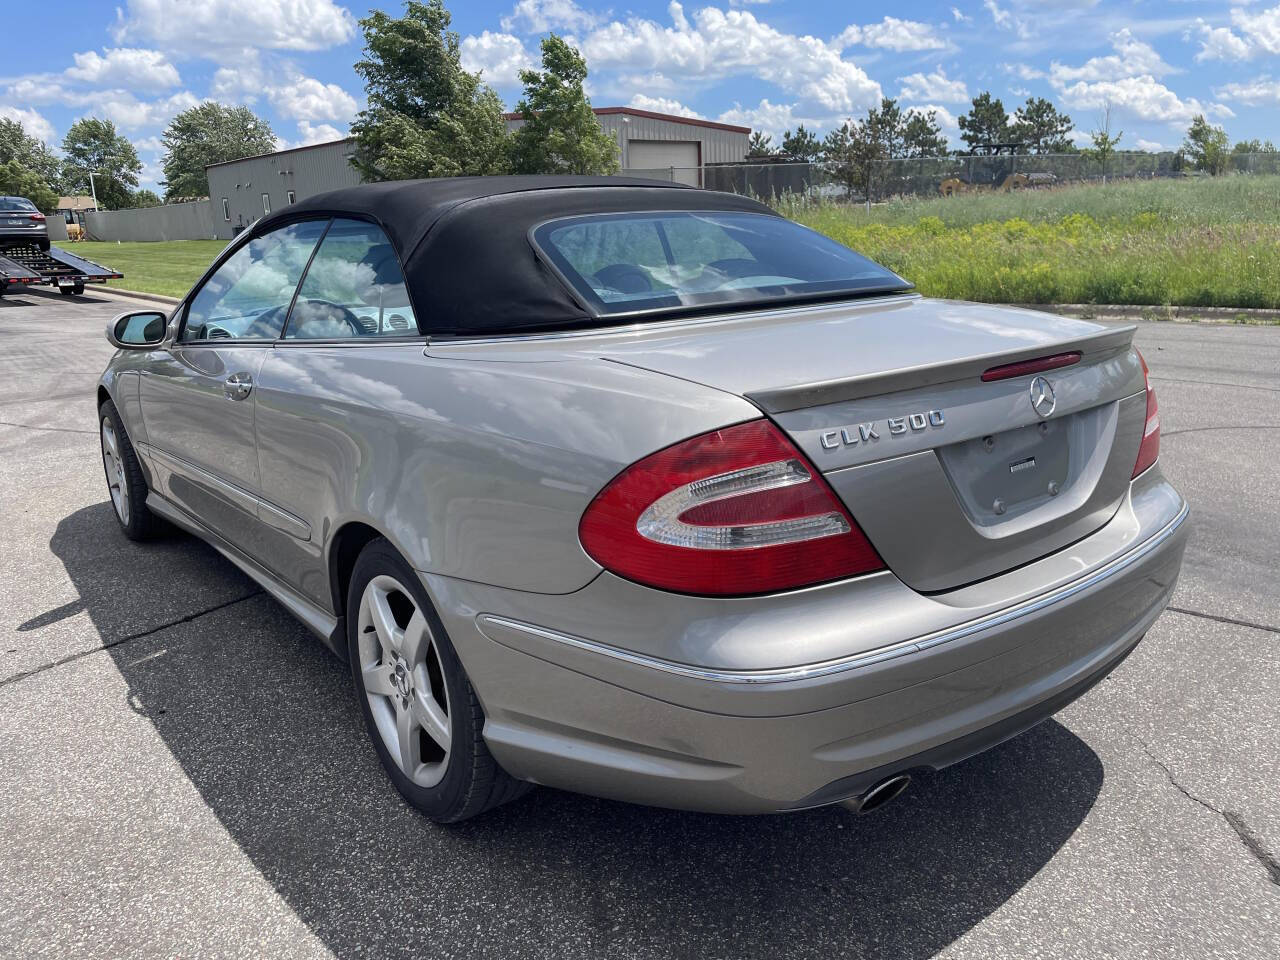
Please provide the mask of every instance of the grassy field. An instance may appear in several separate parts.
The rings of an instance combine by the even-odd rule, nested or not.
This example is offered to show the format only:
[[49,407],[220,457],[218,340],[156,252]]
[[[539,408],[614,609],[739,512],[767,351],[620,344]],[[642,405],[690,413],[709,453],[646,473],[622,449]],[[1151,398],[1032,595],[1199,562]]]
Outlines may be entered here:
[[84,242],[60,244],[69,251],[125,274],[123,280],[109,282],[110,286],[177,297],[182,297],[227,244],[222,240],[181,241],[145,243]]
[[925,295],[991,302],[1121,304],[1280,308],[1280,176],[1235,176],[1212,179],[1149,181],[897,201],[866,209],[832,204],[782,203],[783,212],[884,264],[918,285]]

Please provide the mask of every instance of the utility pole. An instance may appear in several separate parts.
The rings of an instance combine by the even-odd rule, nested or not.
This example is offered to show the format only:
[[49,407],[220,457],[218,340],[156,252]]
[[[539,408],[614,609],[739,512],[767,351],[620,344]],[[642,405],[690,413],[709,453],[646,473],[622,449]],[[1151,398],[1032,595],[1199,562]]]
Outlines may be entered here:
[[96,194],[96,188],[94,184],[94,176],[92,171],[90,171],[89,175],[91,186],[91,192],[93,197],[95,213],[99,209]]

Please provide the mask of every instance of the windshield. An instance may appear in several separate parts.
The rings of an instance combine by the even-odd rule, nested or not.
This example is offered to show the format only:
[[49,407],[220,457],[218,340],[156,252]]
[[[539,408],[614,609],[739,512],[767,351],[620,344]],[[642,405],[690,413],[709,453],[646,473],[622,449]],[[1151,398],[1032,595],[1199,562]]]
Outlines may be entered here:
[[37,209],[33,203],[25,198],[11,197],[0,197],[0,212],[35,212]]
[[597,314],[614,315],[687,306],[728,305],[846,293],[855,294],[903,291],[911,286],[894,273],[822,235],[783,218],[764,214],[723,212],[648,212],[577,217],[547,222],[532,232],[535,243]]

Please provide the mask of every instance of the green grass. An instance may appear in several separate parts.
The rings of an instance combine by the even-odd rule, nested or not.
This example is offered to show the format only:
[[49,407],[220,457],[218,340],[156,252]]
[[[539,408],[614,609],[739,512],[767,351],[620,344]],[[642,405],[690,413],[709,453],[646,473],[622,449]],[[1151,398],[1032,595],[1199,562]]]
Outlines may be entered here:
[[208,267],[226,244],[222,239],[143,243],[86,242],[58,244],[68,251],[106,266],[124,274],[124,280],[109,281],[109,286],[176,297],[183,296]]
[[900,273],[927,295],[990,302],[1122,304],[1280,308],[1280,176],[1239,176],[1210,179],[1148,181],[896,201],[866,209],[844,205],[782,201],[781,211]]

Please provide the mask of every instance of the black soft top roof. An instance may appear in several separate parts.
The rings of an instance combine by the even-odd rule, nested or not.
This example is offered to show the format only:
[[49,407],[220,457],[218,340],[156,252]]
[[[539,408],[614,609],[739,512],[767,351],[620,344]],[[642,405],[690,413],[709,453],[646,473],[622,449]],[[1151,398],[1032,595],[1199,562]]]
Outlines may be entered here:
[[546,220],[583,214],[655,210],[717,210],[776,214],[766,206],[748,198],[659,181],[616,177],[564,176],[515,176],[450,178],[368,184],[312,196],[259,221],[252,230],[256,235],[291,220],[318,215],[354,215],[374,220],[384,229],[400,256],[421,330],[432,335],[471,335],[573,327],[599,323],[539,256],[529,238],[530,229]]

